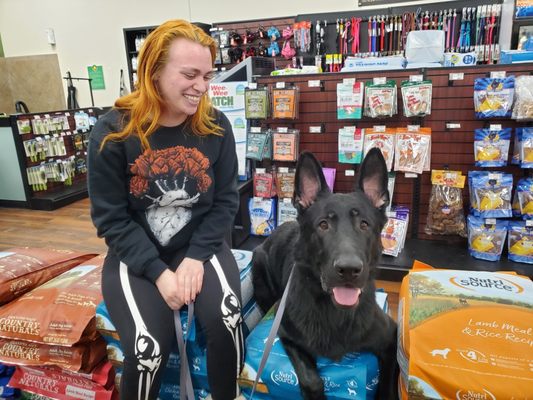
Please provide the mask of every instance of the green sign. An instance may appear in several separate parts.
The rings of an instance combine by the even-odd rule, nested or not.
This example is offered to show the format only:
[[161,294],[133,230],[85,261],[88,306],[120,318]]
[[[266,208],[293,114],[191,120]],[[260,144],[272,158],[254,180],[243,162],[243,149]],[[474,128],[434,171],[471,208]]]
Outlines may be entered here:
[[91,85],[93,90],[104,90],[105,88],[105,83],[103,73],[103,68],[102,66],[92,65],[94,66],[89,66],[87,67],[88,71],[88,75],[91,80]]

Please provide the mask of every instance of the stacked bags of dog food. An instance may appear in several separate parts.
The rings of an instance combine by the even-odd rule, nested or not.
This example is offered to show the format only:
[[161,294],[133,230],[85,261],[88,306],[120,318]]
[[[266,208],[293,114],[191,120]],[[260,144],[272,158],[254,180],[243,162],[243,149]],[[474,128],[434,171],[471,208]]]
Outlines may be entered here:
[[[367,400],[374,399],[376,393],[378,381],[378,362],[377,357],[369,353],[349,353],[340,360],[335,361],[322,357],[317,358],[317,365],[319,373],[324,382],[324,391],[328,400],[350,399],[355,400]],[[257,385],[253,398],[260,400],[270,400],[301,399],[297,375],[291,363],[279,338],[276,336],[270,353]],[[247,398],[250,398],[252,388],[275,315],[275,308],[274,306],[254,329],[246,341],[246,353],[245,364],[239,380],[243,395]],[[384,311],[388,312],[387,294],[379,290],[376,294],[377,303]]]
[[511,273],[475,271],[439,270],[415,261],[412,271],[404,279],[401,286],[399,307],[398,356],[401,372],[400,376],[402,399],[420,398],[441,399],[528,399],[533,392],[533,330],[532,326],[533,284],[529,278]]
[[[95,317],[95,307],[102,299],[100,285],[103,256],[94,257],[78,255],[77,266],[71,261],[69,269],[29,291],[0,308],[0,361],[17,365],[15,372],[9,382],[9,386],[56,399],[85,398],[87,393],[95,399],[107,400],[112,398],[114,385],[111,366],[106,363],[106,351],[105,342],[96,330]],[[27,260],[30,256],[26,254],[7,256]],[[82,398],[80,393],[85,393]]]
[[[182,326],[187,338],[187,353],[190,364],[191,377],[195,395],[199,399],[205,399],[209,394],[209,387],[207,378],[206,353],[205,340],[201,331],[193,323],[189,332],[187,332],[187,311],[181,313]],[[243,306],[242,310],[244,338],[246,337],[262,318],[262,313],[253,299],[253,289],[251,279],[251,262],[252,252],[243,250],[231,250],[239,267],[241,283],[241,293]],[[123,361],[123,355],[118,334],[110,319],[105,303],[101,302],[96,309],[96,325],[98,330],[102,335],[107,343],[107,352],[108,358],[115,368],[117,378],[115,383],[117,388],[119,387]],[[162,382],[158,399],[163,400],[179,400],[180,359],[177,344],[175,350],[171,353],[162,377]]]

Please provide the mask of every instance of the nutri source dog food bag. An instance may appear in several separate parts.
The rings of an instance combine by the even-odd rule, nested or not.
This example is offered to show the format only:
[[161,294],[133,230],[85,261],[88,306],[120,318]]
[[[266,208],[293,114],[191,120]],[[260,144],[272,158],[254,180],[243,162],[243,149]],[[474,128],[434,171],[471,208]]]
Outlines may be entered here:
[[[317,358],[317,365],[319,373],[324,382],[324,392],[328,400],[339,400],[343,399],[358,400],[370,400],[375,398],[378,381],[378,361],[375,355],[363,352],[346,354],[341,360],[335,361],[322,357]],[[259,400],[284,400],[289,399],[294,400],[301,399],[297,375],[290,361],[280,340],[276,337],[255,392],[253,398]],[[256,377],[257,371],[274,318],[274,312],[272,308],[254,329],[246,341],[246,351],[245,364],[239,380],[243,395],[248,399],[251,393],[251,388]],[[376,294],[376,301],[384,311],[388,312],[387,294],[379,290]]]
[[533,284],[529,278],[512,273],[434,269],[422,263],[416,262],[412,270],[404,279],[401,286],[398,318],[399,328],[399,340],[398,357],[400,363],[402,399],[420,398],[433,399],[531,399],[533,392]]

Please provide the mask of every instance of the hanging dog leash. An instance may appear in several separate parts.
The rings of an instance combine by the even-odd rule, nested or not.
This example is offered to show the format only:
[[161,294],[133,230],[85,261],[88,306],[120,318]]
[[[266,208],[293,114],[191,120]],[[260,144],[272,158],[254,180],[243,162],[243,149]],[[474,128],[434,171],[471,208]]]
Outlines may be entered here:
[[263,353],[256,375],[253,385],[249,400],[252,400],[257,384],[258,383],[264,368],[278,331],[279,327],[284,311],[286,304],[286,300],[290,286],[294,270],[294,265],[293,265],[284,291],[281,299],[278,306],[269,334],[265,343],[265,347]]
[[[191,377],[186,350],[186,337],[184,337],[179,310],[175,310],[174,313],[174,322],[180,358],[180,400],[195,400]],[[191,328],[192,320],[194,313],[194,304],[192,301],[188,306],[188,313],[186,335],[188,336]]]

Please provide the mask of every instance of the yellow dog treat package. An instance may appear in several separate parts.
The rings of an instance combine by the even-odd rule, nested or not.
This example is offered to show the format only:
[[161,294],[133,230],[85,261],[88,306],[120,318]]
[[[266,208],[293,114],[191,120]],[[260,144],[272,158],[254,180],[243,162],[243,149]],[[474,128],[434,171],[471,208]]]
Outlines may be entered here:
[[428,265],[415,261],[412,271],[404,278],[401,286],[398,319],[398,356],[401,372],[400,382],[402,399],[523,399],[531,399],[533,394],[533,284],[529,278],[512,273],[434,269]]

